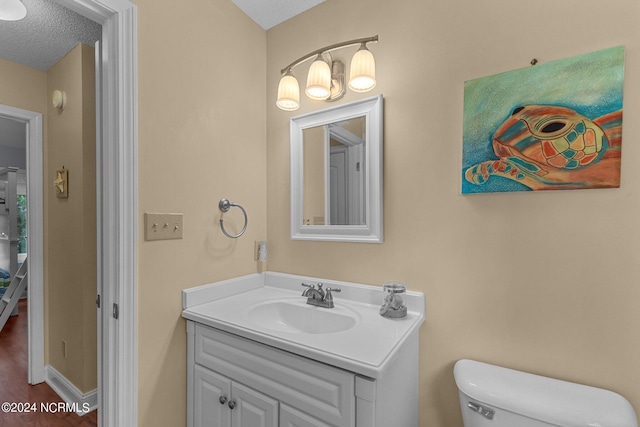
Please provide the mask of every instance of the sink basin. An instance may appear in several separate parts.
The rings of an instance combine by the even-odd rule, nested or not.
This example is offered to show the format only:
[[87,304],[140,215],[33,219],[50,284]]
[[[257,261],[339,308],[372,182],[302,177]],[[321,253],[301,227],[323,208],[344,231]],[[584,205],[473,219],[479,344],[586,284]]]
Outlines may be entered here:
[[305,301],[285,301],[279,300],[260,303],[255,305],[248,310],[247,316],[252,323],[259,327],[282,332],[296,333],[323,334],[340,332],[353,328],[357,322],[357,316],[344,309],[337,308],[329,309],[307,305]]

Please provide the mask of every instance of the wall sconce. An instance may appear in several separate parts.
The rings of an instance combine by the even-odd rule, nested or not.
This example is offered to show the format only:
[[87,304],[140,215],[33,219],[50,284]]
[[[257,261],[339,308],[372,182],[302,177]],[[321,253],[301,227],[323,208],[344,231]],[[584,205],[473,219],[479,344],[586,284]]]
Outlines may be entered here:
[[67,96],[65,91],[59,90],[54,90],[52,94],[52,103],[53,107],[62,111],[65,107],[67,102]]
[[2,0],[0,3],[0,20],[13,21],[17,21],[22,19],[26,17],[27,12],[26,8],[23,3],[19,0]]
[[318,100],[334,101],[343,97],[346,91],[345,64],[339,60],[333,61],[329,51],[358,44],[360,48],[352,58],[348,85],[354,92],[365,92],[374,88],[376,84],[375,75],[375,60],[372,53],[368,50],[366,44],[378,41],[378,35],[372,37],[353,40],[332,45],[314,51],[296,60],[281,70],[281,78],[278,88],[276,105],[281,109],[287,111],[293,111],[298,109],[300,105],[300,89],[297,79],[293,76],[292,68],[309,59],[316,57],[309,70],[305,92],[310,99]]

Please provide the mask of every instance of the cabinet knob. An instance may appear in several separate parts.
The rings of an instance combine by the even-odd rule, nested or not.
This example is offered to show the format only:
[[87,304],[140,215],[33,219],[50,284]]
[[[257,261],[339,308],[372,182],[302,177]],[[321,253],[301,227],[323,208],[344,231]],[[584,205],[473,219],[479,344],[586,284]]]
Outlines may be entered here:
[[236,404],[237,403],[233,400],[231,400],[228,402],[228,406],[232,411],[235,408]]
[[219,398],[219,403],[223,405],[227,402],[227,397],[225,395],[221,395]]

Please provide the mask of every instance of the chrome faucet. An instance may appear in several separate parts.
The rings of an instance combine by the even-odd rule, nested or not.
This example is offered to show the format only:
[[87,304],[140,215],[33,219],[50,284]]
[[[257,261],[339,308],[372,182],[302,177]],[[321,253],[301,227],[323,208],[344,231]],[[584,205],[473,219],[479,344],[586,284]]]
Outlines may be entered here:
[[322,283],[318,283],[316,289],[316,285],[312,284],[310,285],[302,282],[302,286],[308,288],[303,291],[302,296],[307,298],[307,304],[325,308],[335,308],[332,292],[341,292],[341,288],[333,288],[327,287],[325,290]]

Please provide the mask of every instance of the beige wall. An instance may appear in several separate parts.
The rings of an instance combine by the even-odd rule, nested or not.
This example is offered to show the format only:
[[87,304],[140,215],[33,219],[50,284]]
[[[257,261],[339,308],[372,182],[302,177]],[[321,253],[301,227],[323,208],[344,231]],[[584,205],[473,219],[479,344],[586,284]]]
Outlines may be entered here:
[[[67,97],[67,106],[61,112],[48,103],[47,120],[49,132],[48,142],[45,146],[45,200],[47,247],[45,259],[45,298],[47,309],[46,315],[49,332],[47,338],[48,362],[83,392],[88,392],[97,388],[97,356],[95,296],[97,291],[96,266],[95,127],[95,89],[94,48],[79,44],[47,71],[47,96],[49,100],[54,90],[65,90]],[[69,198],[57,198],[51,184],[57,170],[64,166],[69,172]],[[63,340],[67,343],[67,353],[65,358]]]
[[[139,225],[144,224],[144,212],[180,212],[184,214],[184,238],[180,240],[146,242],[140,226],[138,253],[138,398],[139,426],[148,427],[186,425],[186,325],[181,316],[181,289],[256,272],[259,266],[253,258],[254,240],[266,240],[266,33],[229,1],[193,0],[181,3],[179,8],[173,0],[135,0],[138,7],[139,185]],[[242,204],[247,211],[249,222],[246,233],[240,239],[229,239],[220,232],[218,201],[224,197]],[[242,216],[237,208],[224,215],[229,232],[240,231]]]
[[[394,279],[407,281],[411,289],[426,293],[427,317],[420,334],[420,394],[422,427],[458,427],[462,425],[452,367],[459,358],[470,358],[614,390],[625,395],[640,412],[640,331],[640,287],[637,282],[640,275],[640,179],[635,172],[640,156],[640,123],[633,118],[640,113],[640,26],[640,4],[634,0],[623,0],[612,4],[594,0],[560,2],[547,0],[532,5],[508,0],[488,2],[440,1],[330,0],[268,32],[267,100],[269,270],[377,284]],[[463,82],[472,79],[527,66],[533,57],[544,62],[620,45],[626,45],[625,114],[621,189],[461,196],[461,177]],[[384,172],[385,210],[385,242],[381,245],[290,241],[289,236],[289,117],[332,105],[302,99],[302,108],[293,114],[278,110],[274,105],[280,68],[306,53],[331,43],[379,34],[381,42],[370,46],[377,59],[378,86],[367,94],[348,93],[340,104],[381,93],[385,95]],[[304,85],[307,65],[293,71]]]
[[0,104],[44,114],[47,110],[46,87],[46,73],[35,69],[0,58]]
[[[525,66],[534,56],[543,62],[622,44],[627,46],[625,116],[632,118],[637,108],[639,32],[636,23],[640,5],[628,0],[611,5],[593,0],[558,2],[546,0],[536,9],[507,0],[488,3],[361,0],[331,0],[266,33],[227,1],[193,0],[176,9],[169,0],[138,0],[139,86],[139,224],[143,224],[143,212],[184,212],[184,240],[145,242],[140,229],[138,277],[139,415],[141,426],[185,426],[186,361],[184,321],[180,317],[180,289],[254,272],[253,241],[269,237],[269,270],[378,284],[390,279],[404,280],[427,296],[427,320],[421,331],[420,381],[421,427],[459,427],[461,422],[452,371],[455,360],[467,357],[612,389],[626,396],[640,411],[639,373],[640,341],[634,327],[640,320],[635,304],[640,299],[637,219],[640,212],[633,165],[640,149],[633,141],[640,125],[631,120],[625,121],[622,189],[460,196],[463,81]],[[385,243],[381,245],[290,241],[289,236],[289,114],[274,108],[279,68],[301,55],[334,42],[379,33],[380,43],[371,47],[378,61],[378,87],[370,94],[346,96],[342,103],[379,93],[385,94]],[[217,201],[223,196],[242,203],[249,210],[249,229],[241,239],[229,240],[219,232]],[[301,113],[329,106],[304,99]],[[240,217],[228,215],[225,223],[239,227]],[[557,218],[569,218],[564,227],[557,227]],[[596,232],[585,232],[597,219]],[[303,82],[305,71],[296,71]]]

